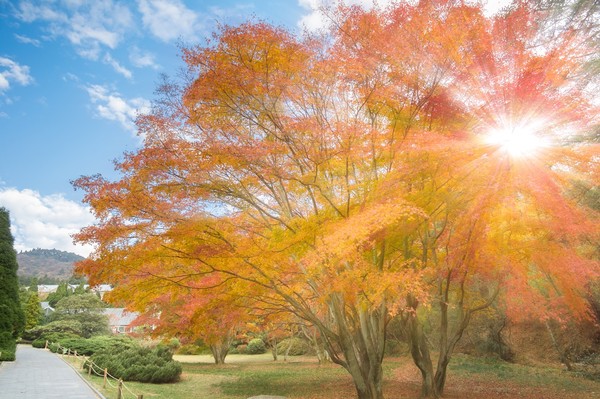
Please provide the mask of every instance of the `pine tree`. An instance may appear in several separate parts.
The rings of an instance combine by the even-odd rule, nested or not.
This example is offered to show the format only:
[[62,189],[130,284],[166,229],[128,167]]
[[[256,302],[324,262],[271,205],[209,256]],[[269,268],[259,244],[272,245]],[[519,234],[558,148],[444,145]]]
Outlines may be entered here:
[[71,291],[68,285],[68,281],[62,281],[58,286],[56,291],[48,295],[46,299],[51,307],[55,307],[58,302],[62,299],[69,296],[71,293]]
[[18,265],[14,245],[14,239],[10,230],[10,223],[9,212],[4,208],[0,208],[0,351],[2,352],[0,360],[14,360],[16,338],[22,333],[25,325],[25,318],[20,304],[17,274]]

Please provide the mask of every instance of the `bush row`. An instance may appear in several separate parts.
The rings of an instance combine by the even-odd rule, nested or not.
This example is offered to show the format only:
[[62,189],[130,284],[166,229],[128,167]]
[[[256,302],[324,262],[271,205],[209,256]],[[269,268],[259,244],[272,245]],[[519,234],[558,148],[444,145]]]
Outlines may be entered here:
[[[73,334],[72,330],[61,328],[57,331],[42,325],[42,328],[30,332],[29,339],[33,338],[32,346],[43,349],[48,341],[50,343],[48,349],[55,353],[66,348],[80,355],[90,356],[90,360],[96,364],[100,369],[107,369],[109,374],[117,378],[121,378],[125,381],[133,381],[157,383],[173,382],[178,380],[182,371],[181,364],[172,359],[172,348],[160,345],[154,348],[142,347],[138,342],[127,336],[97,336],[90,338],[86,338]],[[83,368],[89,367],[89,363],[85,362]]]
[[[69,348],[72,352],[77,351],[78,355],[90,356],[97,352],[103,351],[114,352],[119,352],[139,345],[132,338],[125,336],[98,336],[86,339],[85,338],[53,334],[47,337],[47,341],[51,343],[49,349],[54,352],[58,351],[58,346]],[[39,339],[32,342],[32,346],[40,348],[44,347],[46,343],[46,339]]]
[[[126,381],[134,381],[156,383],[165,383],[178,381],[182,371],[182,367],[180,363],[173,360],[171,349],[160,345],[154,348],[139,347],[134,347],[121,351],[116,352],[106,351],[100,351],[91,356],[90,360],[102,369],[107,369],[109,374],[116,378],[120,378]],[[89,367],[86,361],[84,368]]]

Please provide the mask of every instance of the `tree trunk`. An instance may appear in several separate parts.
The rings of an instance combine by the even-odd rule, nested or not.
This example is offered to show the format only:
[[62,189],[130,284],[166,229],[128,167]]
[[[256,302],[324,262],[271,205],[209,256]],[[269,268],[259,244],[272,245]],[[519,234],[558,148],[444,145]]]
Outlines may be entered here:
[[[293,335],[292,335],[289,340],[289,343],[284,354],[284,361],[287,361],[288,356],[293,344]],[[319,358],[319,362],[321,362],[320,360]]]
[[553,330],[548,320],[546,320],[545,325],[549,333],[553,346],[558,354],[560,361],[564,364],[568,371],[572,371],[573,369],[572,365],[566,352],[562,350],[556,338]]
[[408,324],[409,330],[411,355],[415,364],[421,372],[422,378],[421,398],[439,398],[440,396],[435,383],[435,377],[433,369],[433,365],[427,342],[426,337],[419,319],[415,312],[415,314],[409,316]]
[[333,334],[324,332],[327,346],[333,362],[341,365],[349,372],[352,377],[359,399],[383,399],[383,371],[382,364],[385,346],[385,335],[387,316],[387,309],[385,303],[375,310],[365,307],[351,314],[346,313],[347,309],[341,296],[333,296],[329,305],[338,334]]
[[[445,383],[445,368],[442,376],[438,376],[438,372],[434,373],[434,370],[426,334],[423,329],[423,326],[417,312],[419,301],[410,294],[407,298],[408,311],[405,315],[403,320],[406,326],[406,331],[408,335],[411,355],[415,364],[421,373],[422,379],[421,398],[441,398],[441,391],[437,389],[441,386],[437,383],[441,378]],[[447,336],[442,330],[440,343],[442,347],[447,340]]]
[[277,339],[272,339],[270,343],[271,345],[271,351],[273,358],[274,362],[278,360],[278,350],[277,343],[278,345]]
[[[316,332],[309,331],[307,327],[303,325],[301,327],[303,335],[307,338],[310,343],[315,351],[319,363],[324,363],[329,362],[332,360],[322,344],[319,339]],[[291,343],[288,348],[288,352],[291,347]],[[287,351],[286,354],[287,357]]]
[[225,359],[227,355],[229,350],[229,345],[225,346],[224,344],[213,344],[215,345],[210,345],[210,348],[215,361],[215,364],[220,365],[224,364],[225,363]]
[[436,393],[441,397],[443,395],[446,381],[447,367],[450,361],[450,354],[446,353],[445,355],[440,353],[437,366],[436,371],[434,378],[434,385]]

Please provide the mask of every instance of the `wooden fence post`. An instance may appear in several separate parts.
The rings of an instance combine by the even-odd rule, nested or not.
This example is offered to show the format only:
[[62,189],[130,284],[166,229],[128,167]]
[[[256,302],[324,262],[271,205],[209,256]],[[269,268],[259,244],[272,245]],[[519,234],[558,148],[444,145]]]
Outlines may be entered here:
[[48,340],[46,340],[44,349],[48,349]]
[[91,375],[92,368],[92,364],[91,361],[88,365],[88,375]]
[[103,384],[103,388],[106,388],[107,378],[107,368],[105,368],[104,371],[104,377]]
[[117,399],[122,399],[122,391],[123,383],[122,379],[119,379],[117,391]]

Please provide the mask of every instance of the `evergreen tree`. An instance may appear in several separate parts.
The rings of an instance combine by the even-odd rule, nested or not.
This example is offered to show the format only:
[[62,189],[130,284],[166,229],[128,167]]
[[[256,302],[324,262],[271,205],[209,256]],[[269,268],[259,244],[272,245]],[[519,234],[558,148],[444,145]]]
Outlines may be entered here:
[[38,295],[35,293],[30,293],[24,308],[25,318],[26,322],[25,329],[28,330],[37,326],[39,323],[43,315],[40,301]]
[[71,291],[67,281],[62,281],[58,286],[56,291],[48,295],[47,300],[48,301],[50,306],[55,307],[58,302],[59,301],[64,298],[70,295]]
[[97,335],[103,335],[109,333],[108,317],[103,312],[106,306],[94,293],[85,293],[80,295],[70,295],[62,299],[56,304],[55,311],[50,317],[51,322],[62,321],[76,321],[80,323],[82,330],[82,336],[88,338]]
[[83,281],[75,288],[75,289],[73,293],[76,295],[80,295],[86,293],[85,285]]
[[10,230],[10,219],[8,210],[4,208],[0,208],[0,350],[2,353],[0,360],[14,360],[15,345],[16,339],[23,331],[25,324],[25,320],[19,298],[19,289],[17,275],[18,264],[14,247],[14,239]]
[[36,294],[38,293],[38,289],[39,281],[37,277],[33,277],[29,286],[29,292],[36,293]]

